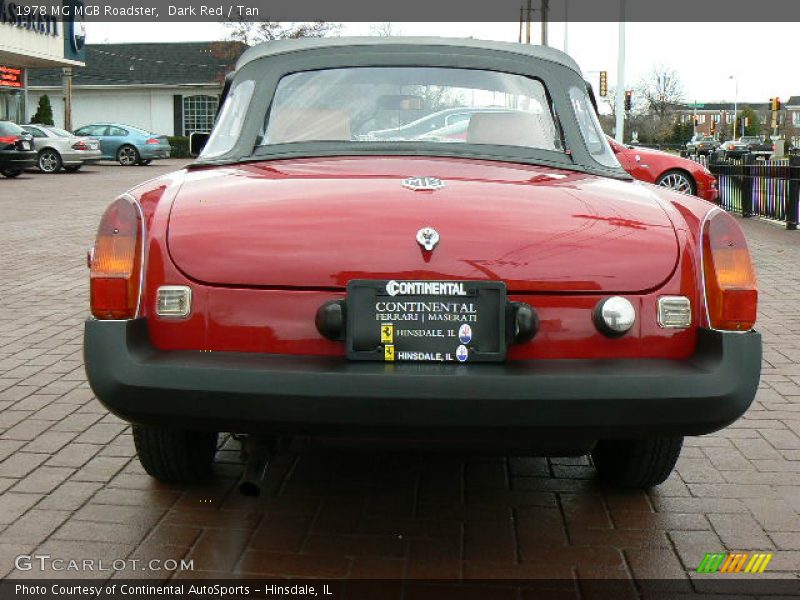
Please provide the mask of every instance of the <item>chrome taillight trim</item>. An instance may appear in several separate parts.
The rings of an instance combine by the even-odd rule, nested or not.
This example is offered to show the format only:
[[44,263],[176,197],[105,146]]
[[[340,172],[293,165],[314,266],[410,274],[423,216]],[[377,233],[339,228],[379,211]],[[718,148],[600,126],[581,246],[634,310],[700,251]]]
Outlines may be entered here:
[[712,329],[708,304],[707,288],[706,279],[704,253],[705,255],[704,244],[704,230],[709,219],[715,214],[723,211],[718,207],[714,207],[708,211],[701,221],[699,233],[699,253],[700,259],[698,267],[700,271],[702,292],[702,304],[704,313],[705,323],[708,328]]
[[127,192],[118,197],[128,200],[135,206],[139,216],[140,224],[141,245],[140,258],[139,286],[136,311],[134,315],[134,319],[139,318],[141,313],[143,301],[144,289],[144,283],[145,261],[146,253],[145,249],[146,245],[146,228],[143,210],[137,199]]

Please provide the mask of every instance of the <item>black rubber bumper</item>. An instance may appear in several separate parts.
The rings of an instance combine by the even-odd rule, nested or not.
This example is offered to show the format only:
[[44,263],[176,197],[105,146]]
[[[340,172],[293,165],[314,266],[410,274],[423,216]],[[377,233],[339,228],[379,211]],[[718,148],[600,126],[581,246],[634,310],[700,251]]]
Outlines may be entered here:
[[585,360],[550,360],[471,365],[349,362],[342,358],[156,350],[150,343],[145,319],[129,321],[86,321],[84,344],[85,364],[90,385],[105,407],[128,421],[175,428],[249,432],[280,430],[300,434],[317,432],[447,430],[510,432],[514,430],[553,432],[582,438],[635,437],[653,433],[695,435],[715,431],[738,419],[752,403],[760,377],[761,337],[757,332],[733,333],[701,330],[695,356],[681,361],[653,359]]

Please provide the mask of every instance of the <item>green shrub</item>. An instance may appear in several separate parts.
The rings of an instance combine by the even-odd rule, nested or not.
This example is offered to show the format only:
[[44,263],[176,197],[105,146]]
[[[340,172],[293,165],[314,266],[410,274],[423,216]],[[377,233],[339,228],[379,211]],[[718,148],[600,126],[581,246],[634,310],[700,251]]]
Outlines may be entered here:
[[190,158],[189,137],[185,136],[172,136],[167,138],[171,148],[171,158]]
[[39,98],[37,109],[36,113],[31,118],[31,123],[52,126],[54,125],[52,109],[49,97],[45,94]]

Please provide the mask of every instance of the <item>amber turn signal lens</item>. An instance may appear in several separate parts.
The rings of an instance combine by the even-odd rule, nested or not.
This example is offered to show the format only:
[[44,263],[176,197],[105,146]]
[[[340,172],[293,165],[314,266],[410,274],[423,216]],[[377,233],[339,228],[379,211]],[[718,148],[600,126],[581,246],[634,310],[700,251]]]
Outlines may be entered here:
[[722,211],[717,211],[706,221],[703,232],[703,263],[709,324],[712,328],[720,330],[746,331],[751,329],[756,322],[757,308],[757,287],[756,278],[746,241],[740,228],[732,216]]
[[142,220],[137,206],[125,198],[120,198],[111,204],[102,217],[90,263],[90,290],[91,310],[94,317],[98,319],[130,319],[136,316],[139,303],[139,296],[142,242]]

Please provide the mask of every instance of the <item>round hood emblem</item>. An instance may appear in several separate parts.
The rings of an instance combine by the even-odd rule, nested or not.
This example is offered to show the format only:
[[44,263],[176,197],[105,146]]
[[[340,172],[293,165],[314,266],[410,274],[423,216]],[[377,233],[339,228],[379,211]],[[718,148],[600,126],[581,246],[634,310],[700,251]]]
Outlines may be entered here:
[[440,238],[439,234],[433,227],[426,227],[419,230],[416,235],[417,242],[427,251],[432,251],[438,243]]
[[441,189],[445,186],[444,182],[435,177],[429,177],[410,177],[404,180],[402,184],[405,188],[415,191],[433,191]]

